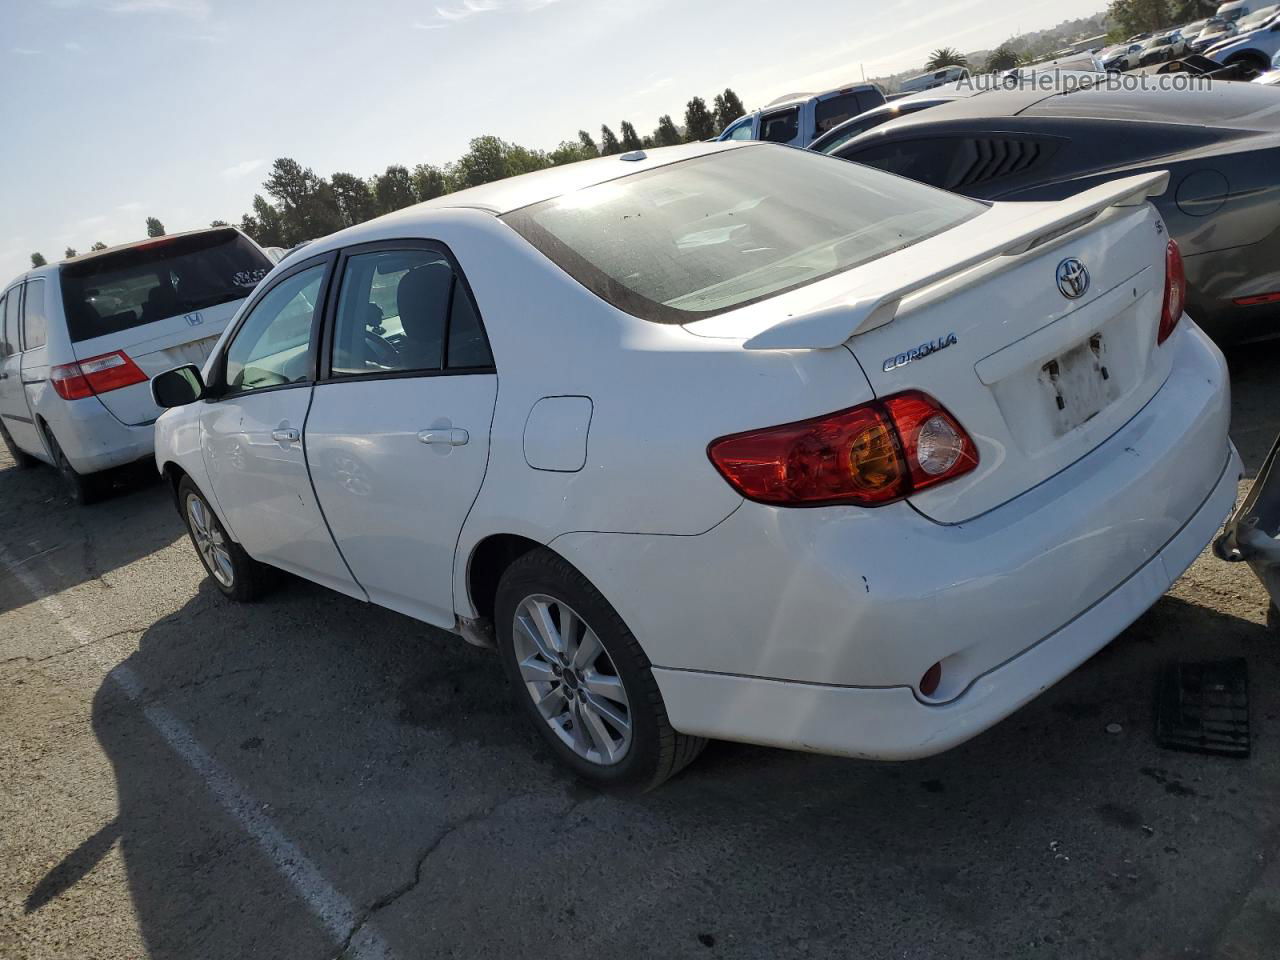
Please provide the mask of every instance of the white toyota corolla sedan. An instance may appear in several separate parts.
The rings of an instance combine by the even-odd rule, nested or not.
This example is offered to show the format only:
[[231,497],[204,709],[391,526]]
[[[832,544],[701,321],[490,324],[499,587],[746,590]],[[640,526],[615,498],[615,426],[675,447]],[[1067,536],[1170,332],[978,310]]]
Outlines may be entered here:
[[238,313],[201,371],[190,365],[157,377],[157,457],[210,575],[227,596],[249,600],[275,567],[496,648],[525,712],[565,764],[597,783],[654,786],[689,762],[709,737],[858,757],[900,759],[941,752],[993,725],[1085,661],[1149,607],[1192,562],[1233,506],[1241,463],[1228,439],[1229,385],[1222,355],[1184,314],[1181,256],[1148,198],[1167,188],[1164,172],[1105,183],[1061,202],[984,204],[823,155],[767,144],[698,144],[577,163],[451,195],[320,239],[277,266]]

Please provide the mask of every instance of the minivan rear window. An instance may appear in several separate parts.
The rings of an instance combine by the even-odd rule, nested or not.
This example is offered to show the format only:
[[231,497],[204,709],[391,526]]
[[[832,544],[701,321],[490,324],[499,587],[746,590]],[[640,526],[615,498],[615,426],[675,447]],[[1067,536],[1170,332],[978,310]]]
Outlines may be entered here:
[[167,237],[64,265],[59,274],[71,341],[77,342],[118,332],[246,297],[273,265],[251,241],[233,229]]
[[662,323],[688,323],[807,285],[914,244],[982,213],[984,204],[873,169],[809,151],[759,144],[722,151],[609,181],[508,213],[502,219],[568,274],[604,300],[640,318]]

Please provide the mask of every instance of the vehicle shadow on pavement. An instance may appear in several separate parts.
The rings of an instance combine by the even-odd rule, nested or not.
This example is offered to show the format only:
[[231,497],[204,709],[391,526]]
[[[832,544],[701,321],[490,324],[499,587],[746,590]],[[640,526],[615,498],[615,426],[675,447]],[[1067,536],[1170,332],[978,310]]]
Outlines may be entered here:
[[[206,584],[180,613],[150,627],[125,665],[136,700],[113,673],[94,698],[93,729],[116,771],[119,818],[70,854],[29,895],[34,910],[85,875],[118,831],[135,909],[151,958],[333,957],[344,947],[285,878],[292,866],[245,831],[245,809],[219,802],[218,785],[180,758],[156,724],[161,710],[353,908],[352,932],[376,932],[397,956],[713,956],[716,945],[732,956],[1021,956],[1130,958],[1204,952],[1259,868],[1258,838],[1280,827],[1275,717],[1280,705],[1275,639],[1260,623],[1168,596],[1107,649],[1025,709],[968,745],[929,760],[884,765],[717,743],[684,774],[654,793],[632,798],[597,794],[565,776],[514,710],[494,656],[409,620],[290,579],[260,605],[230,604]],[[1251,660],[1256,740],[1253,758],[1239,761],[1161,751],[1151,740],[1151,692],[1157,667],[1172,658],[1244,654]]]
[[[186,534],[170,493],[150,464],[138,464],[115,472],[112,493],[101,502],[80,508],[67,497],[53,469],[42,465],[26,470],[16,468],[5,452],[0,449],[0,527],[11,562],[20,566],[39,560],[41,579],[53,594],[108,575],[164,547]],[[11,608],[0,593],[0,614]]]

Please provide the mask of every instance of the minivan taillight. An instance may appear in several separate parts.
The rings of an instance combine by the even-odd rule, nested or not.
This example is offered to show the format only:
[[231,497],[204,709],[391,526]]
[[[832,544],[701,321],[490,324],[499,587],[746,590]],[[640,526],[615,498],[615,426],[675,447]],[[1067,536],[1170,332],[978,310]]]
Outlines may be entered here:
[[145,382],[150,378],[121,350],[72,363],[54,366],[50,369],[49,378],[56,393],[65,400],[76,400]]
[[1177,325],[1185,308],[1186,298],[1186,278],[1184,265],[1177,242],[1170,238],[1166,248],[1166,272],[1163,303],[1157,337],[1157,344],[1163,344],[1173,332]]
[[743,497],[763,503],[787,506],[815,506],[837,504],[880,506],[972,471],[979,464],[976,446],[961,425],[935,399],[919,391],[908,391],[821,417],[722,437],[708,445],[708,457],[723,476]]

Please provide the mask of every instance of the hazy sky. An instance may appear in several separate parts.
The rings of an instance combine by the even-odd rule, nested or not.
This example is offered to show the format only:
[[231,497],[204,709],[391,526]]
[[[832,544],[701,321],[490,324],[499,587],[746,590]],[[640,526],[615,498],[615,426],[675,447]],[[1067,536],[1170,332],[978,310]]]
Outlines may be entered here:
[[58,260],[68,245],[84,251],[97,239],[110,244],[143,236],[145,216],[158,216],[170,231],[207,225],[211,219],[240,220],[274,157],[291,156],[325,176],[339,169],[367,176],[393,163],[446,163],[463,152],[470,137],[487,134],[548,149],[585,127],[598,138],[600,124],[630,119],[641,133],[651,132],[662,112],[681,120],[686,100],[732,86],[751,108],[782,94],[920,66],[929,49],[946,44],[966,50],[993,46],[1018,31],[1038,29],[1104,9],[1106,0],[1085,0],[1078,6],[1045,0],[362,0],[0,0],[0,283],[27,267],[32,250]]

